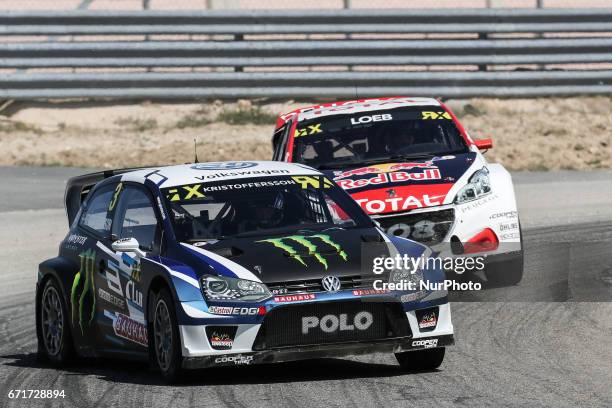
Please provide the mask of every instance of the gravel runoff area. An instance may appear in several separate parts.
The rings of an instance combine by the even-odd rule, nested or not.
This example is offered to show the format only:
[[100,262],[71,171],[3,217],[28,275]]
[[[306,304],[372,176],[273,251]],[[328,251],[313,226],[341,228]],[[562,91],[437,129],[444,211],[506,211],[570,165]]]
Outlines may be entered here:
[[[272,103],[241,100],[230,103],[218,101],[174,104],[148,102],[129,104],[115,104],[68,102],[11,105],[0,112],[0,165],[28,165],[94,167],[117,167],[181,163],[193,160],[194,139],[198,140],[198,153],[200,161],[267,159],[271,157],[271,140],[276,115],[297,107],[309,105],[313,102],[294,102]],[[612,167],[612,97],[574,97],[573,98],[489,99],[449,100],[449,104],[474,138],[492,137],[495,147],[486,154],[490,162],[500,162],[511,170],[529,170],[534,171],[607,169]]]

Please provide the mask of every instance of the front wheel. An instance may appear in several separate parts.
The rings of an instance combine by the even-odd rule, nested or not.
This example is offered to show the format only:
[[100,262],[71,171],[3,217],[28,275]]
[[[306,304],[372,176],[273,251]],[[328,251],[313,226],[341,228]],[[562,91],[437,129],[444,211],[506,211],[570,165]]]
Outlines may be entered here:
[[37,313],[37,321],[38,355],[41,359],[59,366],[66,364],[74,354],[72,340],[70,332],[68,315],[65,301],[61,294],[62,292],[55,280],[52,278],[46,281],[43,287]]
[[172,299],[167,289],[161,289],[155,300],[153,315],[153,344],[156,361],[158,367],[164,380],[170,383],[176,382],[180,380],[182,373],[182,356],[180,344],[180,338]]
[[403,370],[412,372],[417,371],[427,371],[437,369],[443,362],[445,354],[445,348],[442,347],[437,348],[395,353],[395,357]]

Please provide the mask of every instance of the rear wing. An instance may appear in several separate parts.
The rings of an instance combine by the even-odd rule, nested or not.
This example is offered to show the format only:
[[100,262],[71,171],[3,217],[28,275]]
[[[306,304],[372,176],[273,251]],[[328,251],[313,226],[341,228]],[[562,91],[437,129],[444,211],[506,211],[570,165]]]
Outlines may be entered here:
[[65,193],[65,204],[69,225],[72,225],[82,203],[86,198],[91,189],[99,182],[110,177],[126,173],[137,170],[144,169],[150,167],[138,167],[134,168],[107,170],[73,177],[68,180]]

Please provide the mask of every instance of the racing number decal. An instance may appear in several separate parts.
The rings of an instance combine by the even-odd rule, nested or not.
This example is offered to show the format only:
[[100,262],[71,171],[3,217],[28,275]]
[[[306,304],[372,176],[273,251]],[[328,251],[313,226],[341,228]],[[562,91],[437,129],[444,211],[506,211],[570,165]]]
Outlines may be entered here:
[[422,111],[422,118],[423,120],[432,119],[444,119],[451,120],[451,117],[449,113],[444,111],[439,112],[429,111]]
[[328,179],[322,176],[292,176],[291,178],[297,183],[301,185],[302,189],[308,189],[310,186],[316,189],[323,188],[329,188],[333,186],[333,183]]
[[298,137],[311,135],[319,133],[323,133],[323,130],[320,129],[321,123],[310,125],[309,124],[306,128],[296,129],[295,132],[294,137]]
[[109,204],[108,211],[113,211],[114,208],[117,202],[119,196],[122,189],[123,185],[122,183],[119,183],[115,189],[115,191],[111,201]]

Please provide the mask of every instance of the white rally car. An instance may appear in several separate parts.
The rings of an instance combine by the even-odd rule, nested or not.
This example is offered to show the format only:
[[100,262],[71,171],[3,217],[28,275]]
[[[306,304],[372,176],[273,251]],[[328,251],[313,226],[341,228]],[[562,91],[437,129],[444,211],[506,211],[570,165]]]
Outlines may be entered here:
[[492,147],[491,139],[473,140],[451,111],[441,101],[431,98],[390,97],[330,103],[295,110],[279,116],[273,139],[274,159],[306,164],[324,172],[350,193],[357,203],[389,233],[424,243],[440,251],[440,255],[486,256],[484,273],[490,282],[515,285],[521,280],[523,271],[523,254],[521,230],[511,175],[501,164],[487,162],[482,152]]

